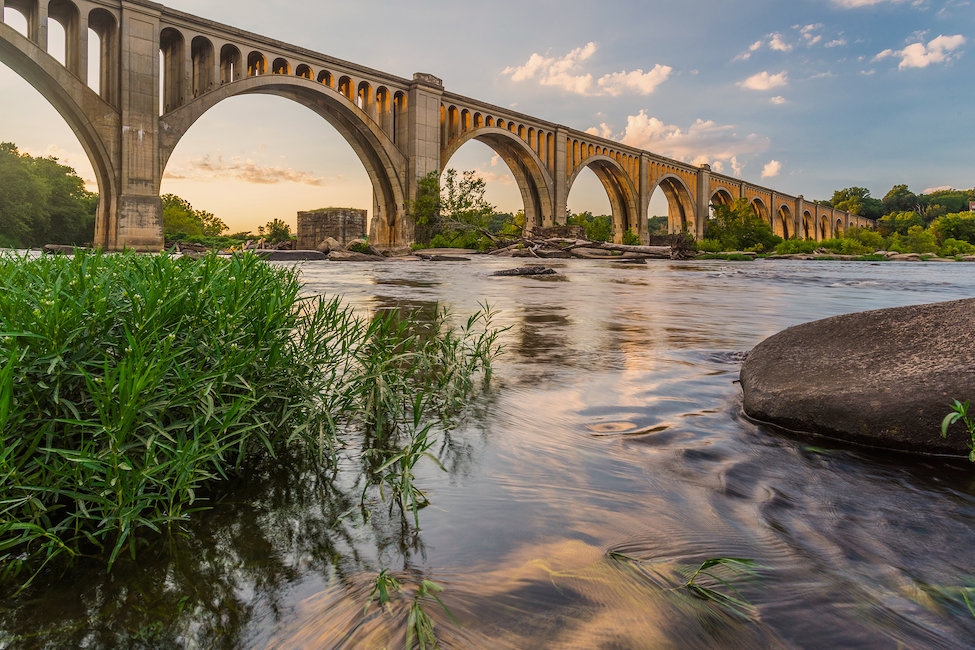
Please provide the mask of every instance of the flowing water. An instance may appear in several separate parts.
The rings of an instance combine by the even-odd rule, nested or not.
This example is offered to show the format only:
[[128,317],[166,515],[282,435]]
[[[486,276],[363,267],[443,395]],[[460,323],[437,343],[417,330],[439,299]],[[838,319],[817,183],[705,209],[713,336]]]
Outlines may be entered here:
[[[468,415],[435,447],[446,472],[430,461],[418,465],[417,480],[433,503],[421,511],[419,532],[394,515],[362,521],[355,513],[360,496],[283,460],[256,468],[188,526],[186,535],[141,549],[136,562],[122,562],[110,576],[98,565],[0,602],[0,642],[11,646],[280,647],[403,647],[407,602],[364,609],[377,572],[388,567],[406,586],[435,581],[453,619],[432,600],[425,607],[444,647],[522,648],[741,647],[972,647],[975,619],[961,594],[975,594],[975,467],[966,461],[893,456],[773,431],[743,419],[737,377],[744,354],[760,340],[790,325],[846,312],[975,296],[975,264],[802,262],[654,262],[644,265],[572,260],[556,264],[558,277],[494,278],[489,272],[518,265],[509,260],[479,258],[469,263],[303,264],[308,292],[341,295],[364,311],[446,305],[461,319],[485,301],[497,310],[505,347],[488,387],[471,400]],[[715,556],[753,559],[754,575],[722,573],[735,589],[713,582],[709,586],[751,604],[734,610],[694,596],[684,587],[688,571]]]

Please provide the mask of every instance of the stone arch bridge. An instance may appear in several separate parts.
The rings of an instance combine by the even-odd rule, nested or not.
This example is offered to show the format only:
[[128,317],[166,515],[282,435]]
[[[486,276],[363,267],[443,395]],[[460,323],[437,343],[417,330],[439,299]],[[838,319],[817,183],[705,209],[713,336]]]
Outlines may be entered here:
[[[703,236],[710,205],[746,198],[779,235],[825,239],[854,226],[872,226],[870,220],[711,171],[707,165],[692,165],[446,91],[438,77],[419,73],[409,80],[142,0],[0,0],[0,10],[21,12],[27,23],[26,36],[0,22],[0,60],[34,86],[56,109],[74,131],[92,163],[100,194],[94,242],[105,248],[161,249],[163,242],[160,184],[170,156],[184,134],[206,111],[230,96],[259,93],[279,95],[309,108],[338,130],[358,156],[371,179],[374,197],[369,237],[379,245],[404,245],[413,242],[413,226],[406,211],[422,175],[442,171],[455,151],[472,138],[487,144],[508,164],[522,194],[528,229],[566,223],[566,201],[576,176],[586,167],[594,171],[609,196],[617,241],[628,228],[648,239],[647,214],[651,195],[659,186],[669,204],[669,230]],[[64,36],[64,64],[49,54],[49,22],[60,23]],[[97,78],[89,80],[89,45],[98,42]]]

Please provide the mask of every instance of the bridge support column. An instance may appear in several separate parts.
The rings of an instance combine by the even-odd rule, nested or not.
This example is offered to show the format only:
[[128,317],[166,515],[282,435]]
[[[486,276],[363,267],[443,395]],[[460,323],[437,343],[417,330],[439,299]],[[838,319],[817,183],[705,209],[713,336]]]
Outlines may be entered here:
[[649,204],[651,197],[649,182],[649,156],[643,153],[639,159],[638,170],[639,178],[636,184],[639,193],[638,202],[638,208],[639,212],[637,216],[638,229],[637,232],[640,238],[641,245],[649,245],[649,231],[648,218]]
[[711,169],[709,164],[701,164],[697,173],[697,180],[694,221],[693,235],[695,239],[700,240],[704,238],[706,225],[709,217],[710,199],[710,179]]
[[397,232],[389,232],[388,219],[374,219],[376,226],[372,232],[375,242],[382,243],[408,245],[414,242],[414,222],[405,216],[409,205],[417,199],[418,181],[432,172],[441,173],[441,125],[440,112],[443,89],[442,81],[433,75],[424,73],[415,73],[407,95],[407,140],[406,144],[407,168],[401,171],[403,188],[408,204],[400,207],[404,213],[395,220]]
[[120,96],[121,124],[119,142],[119,197],[117,207],[117,232],[107,234],[106,249],[122,249],[161,250],[164,244],[161,200],[159,195],[161,182],[158,140],[159,85],[158,54],[159,12],[123,1],[121,20],[121,91]]
[[567,132],[564,128],[558,127],[555,132],[553,173],[554,185],[554,211],[553,220],[556,225],[566,225],[568,216],[567,202],[569,190],[568,183],[568,169]]

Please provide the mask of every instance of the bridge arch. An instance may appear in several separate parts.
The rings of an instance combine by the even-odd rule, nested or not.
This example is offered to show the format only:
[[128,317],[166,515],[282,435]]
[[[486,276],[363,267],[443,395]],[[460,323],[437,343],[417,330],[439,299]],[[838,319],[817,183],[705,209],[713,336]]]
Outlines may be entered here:
[[811,213],[807,210],[804,210],[802,218],[802,236],[806,239],[816,239],[816,228],[814,220]]
[[551,221],[554,211],[553,194],[554,182],[535,151],[530,148],[527,143],[509,130],[496,127],[483,127],[465,132],[450,140],[441,153],[440,167],[443,171],[452,157],[463,145],[472,140],[480,141],[498,154],[505,163],[514,178],[522,196],[526,218],[525,230],[537,228]]
[[593,146],[589,145],[592,155],[583,159],[574,169],[567,182],[567,197],[580,173],[587,168],[593,171],[607,193],[612,211],[615,240],[620,241],[624,232],[631,230],[639,234],[646,229],[646,216],[641,219],[639,195],[629,175],[620,163],[613,157],[595,153]]
[[833,236],[838,238],[843,236],[845,230],[843,220],[842,218],[838,217],[835,221],[834,227]]
[[788,239],[796,234],[794,229],[792,212],[788,205],[782,205],[778,206],[775,222],[773,229],[773,233],[785,239]]
[[820,216],[819,223],[819,235],[818,240],[824,240],[829,238],[829,224],[826,214]]
[[[120,191],[111,151],[115,143],[113,135],[120,125],[115,109],[35,43],[22,35],[8,25],[0,23],[0,61],[35,88],[55,109],[76,135],[92,166],[99,193],[99,203],[97,208],[93,241],[96,246],[110,247],[115,240],[117,225],[111,217],[117,212]],[[100,119],[97,123],[73,97],[82,97],[85,103],[92,107]]]
[[721,206],[725,205],[729,206],[734,203],[734,199],[729,191],[723,187],[719,187],[712,192],[709,202],[709,205],[714,206]]
[[666,173],[657,179],[655,184],[649,193],[651,197],[658,187],[663,191],[668,205],[668,232],[672,234],[684,232],[697,236],[697,226],[695,218],[695,210],[691,192],[684,180],[678,175]]
[[751,206],[754,213],[771,226],[773,225],[772,219],[770,213],[769,208],[763,200],[759,197],[754,197],[751,202]]
[[405,168],[403,156],[388,137],[346,95],[327,91],[320,83],[300,77],[282,74],[251,77],[232,84],[222,86],[160,117],[160,179],[175,148],[192,125],[209,110],[225,99],[235,96],[253,94],[268,94],[282,97],[310,109],[331,124],[349,144],[363,165],[372,183],[374,198],[374,209],[370,226],[370,235],[380,245],[391,245],[412,239],[412,225],[405,221],[406,194],[397,170]]

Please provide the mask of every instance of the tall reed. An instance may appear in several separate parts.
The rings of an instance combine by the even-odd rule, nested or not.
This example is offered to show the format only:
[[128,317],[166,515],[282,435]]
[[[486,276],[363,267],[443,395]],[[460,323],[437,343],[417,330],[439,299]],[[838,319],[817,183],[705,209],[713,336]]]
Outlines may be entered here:
[[[299,447],[320,462],[335,463],[339,436],[358,427],[373,431],[373,441],[362,449],[384,449],[375,483],[398,484],[397,498],[415,514],[419,504],[410,488],[411,468],[429,447],[425,441],[399,441],[399,429],[431,431],[427,419],[450,411],[472,387],[471,373],[488,368],[497,346],[487,309],[456,330],[447,325],[447,314],[440,310],[424,336],[414,321],[384,315],[366,320],[336,300],[301,297],[298,273],[246,256],[192,260],[167,256],[108,255],[80,252],[72,257],[41,258],[0,257],[0,564],[4,578],[28,569],[33,575],[49,562],[88,554],[106,558],[110,568],[122,551],[133,553],[145,535],[169,530],[205,504],[205,492],[250,459],[275,453],[285,446]],[[394,477],[408,473],[406,483]]]

